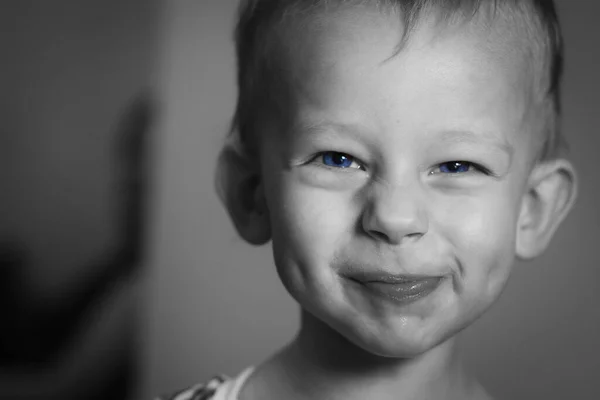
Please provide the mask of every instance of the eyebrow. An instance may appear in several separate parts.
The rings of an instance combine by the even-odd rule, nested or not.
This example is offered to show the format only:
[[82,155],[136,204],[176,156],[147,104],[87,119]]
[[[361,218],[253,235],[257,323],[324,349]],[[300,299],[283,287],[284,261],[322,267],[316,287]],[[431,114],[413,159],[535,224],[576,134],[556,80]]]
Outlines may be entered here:
[[[482,144],[493,147],[504,153],[509,157],[509,161],[512,161],[515,150],[514,146],[507,140],[495,134],[486,132],[476,133],[473,130],[448,130],[437,133],[434,138],[447,145],[460,144],[473,144],[477,145]],[[363,125],[323,121],[301,122],[294,124],[292,131],[311,136],[326,132],[341,136],[348,136],[356,139],[365,140],[364,132],[369,129]]]
[[509,143],[505,138],[502,138],[497,135],[489,133],[477,133],[467,130],[452,130],[448,131],[443,131],[438,137],[443,143],[447,143],[448,145],[455,144],[483,144],[494,147],[504,153],[505,153],[511,161],[515,151],[514,146]]
[[349,136],[355,139],[365,139],[365,135],[360,133],[367,130],[365,127],[359,124],[352,124],[323,121],[318,121],[316,122],[312,121],[310,122],[299,122],[293,125],[292,131],[310,136],[315,136],[326,132],[335,134],[341,136]]

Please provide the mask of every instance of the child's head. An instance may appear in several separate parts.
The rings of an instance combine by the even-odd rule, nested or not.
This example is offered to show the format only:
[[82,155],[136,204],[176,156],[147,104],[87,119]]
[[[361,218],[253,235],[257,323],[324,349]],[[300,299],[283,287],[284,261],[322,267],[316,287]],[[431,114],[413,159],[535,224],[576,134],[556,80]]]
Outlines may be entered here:
[[256,0],[243,3],[237,33],[240,93],[231,141],[220,156],[219,190],[239,232],[249,243],[262,244],[272,239],[276,266],[284,285],[304,310],[360,347],[374,354],[396,357],[414,356],[436,346],[473,322],[496,300],[507,281],[515,256],[528,260],[542,253],[575,199],[575,174],[570,163],[559,157],[559,83],[562,66],[560,34],[552,2],[539,0],[474,1]]

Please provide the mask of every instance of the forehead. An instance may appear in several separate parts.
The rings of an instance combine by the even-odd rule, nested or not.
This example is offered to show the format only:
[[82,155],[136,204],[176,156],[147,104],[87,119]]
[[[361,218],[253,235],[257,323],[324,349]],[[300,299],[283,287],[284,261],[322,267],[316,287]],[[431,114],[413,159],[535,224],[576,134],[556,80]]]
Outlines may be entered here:
[[285,54],[285,72],[288,76],[291,89],[292,118],[303,124],[306,120],[358,120],[362,123],[380,125],[368,127],[372,130],[390,129],[419,132],[464,129],[494,132],[509,141],[517,141],[528,106],[530,94],[526,62],[515,49],[522,48],[507,32],[506,24],[499,23],[492,27],[484,21],[475,19],[466,23],[451,23],[441,29],[435,15],[424,16],[404,47],[397,51],[404,29],[400,16],[365,6],[338,8],[288,26],[282,38]]

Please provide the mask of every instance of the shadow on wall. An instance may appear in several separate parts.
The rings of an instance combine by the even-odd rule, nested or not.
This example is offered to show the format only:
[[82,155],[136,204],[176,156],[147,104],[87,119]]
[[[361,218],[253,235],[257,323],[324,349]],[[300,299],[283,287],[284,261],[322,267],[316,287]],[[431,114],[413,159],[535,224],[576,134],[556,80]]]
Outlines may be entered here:
[[115,215],[116,234],[115,247],[79,266],[71,285],[64,285],[50,296],[40,295],[40,291],[32,290],[25,271],[44,269],[49,266],[31,264],[26,238],[3,238],[0,244],[0,313],[2,317],[0,335],[0,399],[125,399],[130,395],[136,375],[136,327],[135,280],[138,275],[144,253],[148,173],[148,149],[152,104],[149,94],[142,94],[127,108],[114,135],[113,162],[116,166]]

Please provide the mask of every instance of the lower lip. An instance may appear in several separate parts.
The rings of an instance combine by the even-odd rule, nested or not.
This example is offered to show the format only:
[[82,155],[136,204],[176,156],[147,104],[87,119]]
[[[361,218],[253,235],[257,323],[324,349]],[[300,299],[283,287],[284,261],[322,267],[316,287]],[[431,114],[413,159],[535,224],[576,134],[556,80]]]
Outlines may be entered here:
[[387,298],[403,304],[408,304],[414,302],[427,296],[437,289],[442,281],[442,277],[437,277],[433,278],[428,278],[398,283],[388,283],[376,281],[364,282],[358,282],[370,291],[375,294],[383,296]]

